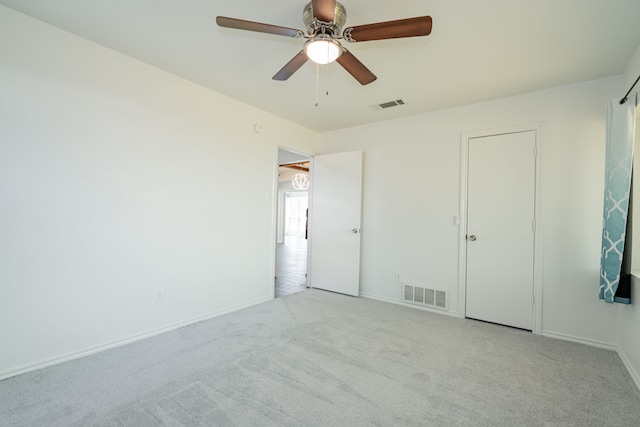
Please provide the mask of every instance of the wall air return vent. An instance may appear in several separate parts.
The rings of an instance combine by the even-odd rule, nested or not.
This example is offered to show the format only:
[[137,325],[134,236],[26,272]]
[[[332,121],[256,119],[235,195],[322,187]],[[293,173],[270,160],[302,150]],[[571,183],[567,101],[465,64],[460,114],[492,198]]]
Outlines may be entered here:
[[379,104],[375,105],[371,105],[370,108],[376,111],[386,109],[403,105],[405,105],[405,102],[401,99],[397,99],[397,100],[386,102]]
[[402,283],[402,301],[408,303],[436,309],[447,309],[447,296],[446,291],[442,290],[428,288],[420,285],[409,283]]

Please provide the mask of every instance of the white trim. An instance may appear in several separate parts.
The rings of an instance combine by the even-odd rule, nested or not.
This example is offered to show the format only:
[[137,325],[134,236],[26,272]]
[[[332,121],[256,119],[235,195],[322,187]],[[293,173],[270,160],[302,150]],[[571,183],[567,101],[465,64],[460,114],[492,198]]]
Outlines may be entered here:
[[624,352],[619,346],[616,351],[630,375],[639,391],[640,391],[640,376],[633,366],[633,365]]
[[273,284],[271,291],[271,297],[275,299],[275,286],[277,255],[277,248],[278,238],[277,234],[278,230],[278,218],[280,205],[279,176],[279,151],[280,147],[276,146],[274,150],[272,184],[271,216],[270,225],[272,233],[271,234],[269,254],[268,255],[270,260],[272,260],[269,270],[268,282]]
[[607,343],[600,341],[587,339],[564,334],[548,331],[541,331],[540,335],[550,338],[582,344],[593,347],[614,351],[618,350],[615,344]]
[[195,317],[188,320],[176,323],[160,329],[149,331],[97,346],[88,348],[31,364],[23,365],[6,371],[0,372],[0,381],[12,377],[33,371],[71,361],[136,342],[178,329],[193,324],[204,321],[259,304],[273,300],[273,297],[264,297],[245,303],[224,309],[204,315]]
[[498,128],[465,132],[461,134],[460,203],[460,209],[459,216],[460,220],[459,235],[458,290],[458,316],[464,319],[466,312],[466,255],[467,213],[468,167],[468,154],[469,140],[473,138],[534,131],[536,136],[535,189],[535,204],[534,219],[536,226],[534,232],[534,277],[533,294],[534,298],[533,311],[533,333],[540,334],[542,329],[542,233],[543,226],[541,216],[542,170],[543,146],[541,136],[543,127],[541,122],[531,123]]
[[403,303],[402,301],[389,298],[372,294],[360,293],[360,297],[364,298],[397,305],[408,308],[426,311],[431,313],[443,315],[451,317],[459,318],[457,313],[440,309],[432,309],[428,307],[424,307],[416,305]]
[[544,128],[540,122],[535,125],[536,135],[536,160],[535,201],[534,222],[535,220],[534,245],[534,308],[533,312],[534,316],[534,320],[533,333],[540,333],[542,330],[542,312],[543,290],[543,270],[542,266],[543,254],[543,233],[542,200],[542,182],[543,160],[544,162],[542,138]]
[[308,190],[308,205],[307,228],[307,269],[306,286],[311,287],[313,272],[313,268],[311,260],[313,249],[313,239],[314,201],[313,193],[315,178],[315,170],[314,165],[315,156],[309,158],[309,176],[310,184]]

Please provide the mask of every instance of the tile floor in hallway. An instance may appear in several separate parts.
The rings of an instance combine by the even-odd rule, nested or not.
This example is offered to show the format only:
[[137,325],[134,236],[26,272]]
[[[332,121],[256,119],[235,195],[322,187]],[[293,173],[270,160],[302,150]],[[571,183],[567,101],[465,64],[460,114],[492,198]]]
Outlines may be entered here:
[[306,290],[307,250],[307,241],[304,237],[290,236],[285,236],[285,243],[277,244],[276,267],[275,292],[275,298]]

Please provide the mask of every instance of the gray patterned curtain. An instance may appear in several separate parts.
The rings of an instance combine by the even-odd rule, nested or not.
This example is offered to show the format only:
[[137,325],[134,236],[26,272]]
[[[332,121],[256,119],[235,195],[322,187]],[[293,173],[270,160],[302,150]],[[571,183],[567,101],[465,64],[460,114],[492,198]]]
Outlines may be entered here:
[[630,304],[630,278],[623,268],[626,235],[628,226],[627,222],[630,200],[636,116],[635,108],[636,102],[635,93],[626,103],[622,104],[616,99],[610,101],[607,110],[607,128],[604,205],[599,298],[609,303],[616,302]]

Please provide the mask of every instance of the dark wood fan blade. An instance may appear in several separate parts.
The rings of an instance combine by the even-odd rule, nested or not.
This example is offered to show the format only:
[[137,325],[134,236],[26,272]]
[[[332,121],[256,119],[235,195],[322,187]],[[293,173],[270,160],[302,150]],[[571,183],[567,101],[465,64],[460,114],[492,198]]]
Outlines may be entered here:
[[348,72],[362,85],[366,85],[371,83],[378,78],[352,54],[348,50],[344,49],[343,53],[336,61]]
[[346,38],[356,42],[409,37],[430,35],[432,28],[432,18],[428,16],[413,18],[356,26],[345,29],[344,33]]
[[314,17],[321,21],[326,22],[333,22],[334,20],[335,10],[336,4],[335,0],[312,0],[312,6]]
[[217,24],[222,27],[244,30],[273,34],[292,37],[302,36],[304,33],[300,30],[256,22],[232,18],[219,16],[216,19]]
[[292,75],[303,65],[307,62],[308,58],[304,52],[305,51],[301,51],[297,55],[292,58],[285,66],[272,77],[273,80],[284,81],[288,79]]

